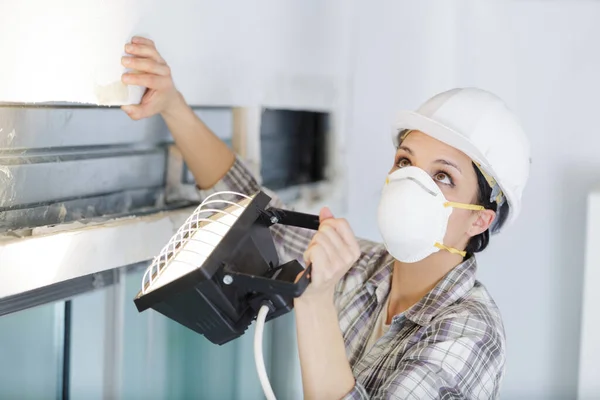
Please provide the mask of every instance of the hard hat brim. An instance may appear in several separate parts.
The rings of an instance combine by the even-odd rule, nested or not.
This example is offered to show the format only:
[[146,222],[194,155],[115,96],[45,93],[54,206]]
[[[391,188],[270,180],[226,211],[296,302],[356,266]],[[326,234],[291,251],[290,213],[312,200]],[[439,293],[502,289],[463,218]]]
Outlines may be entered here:
[[[429,136],[461,151],[465,154],[472,160],[477,163],[491,176],[496,177],[496,174],[486,157],[470,140],[460,133],[443,124],[417,112],[406,110],[399,113],[396,118],[392,130],[392,139],[395,147],[398,147],[398,136],[400,132],[407,129],[420,131]],[[509,207],[508,217],[505,222],[504,227],[510,225],[516,216],[513,204],[512,192],[503,187],[502,183],[498,182],[506,197]]]

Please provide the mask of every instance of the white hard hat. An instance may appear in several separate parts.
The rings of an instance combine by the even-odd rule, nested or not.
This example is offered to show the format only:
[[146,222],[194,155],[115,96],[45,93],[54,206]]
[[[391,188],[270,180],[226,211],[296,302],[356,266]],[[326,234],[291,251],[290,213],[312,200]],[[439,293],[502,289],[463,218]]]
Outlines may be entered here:
[[489,92],[475,88],[457,88],[439,94],[428,100],[416,111],[401,111],[395,121],[392,133],[394,144],[397,148],[400,132],[407,129],[420,131],[463,152],[477,164],[492,185],[494,198],[500,190],[508,203],[509,213],[506,219],[506,225],[512,223],[521,211],[522,193],[528,179],[531,160],[529,142],[518,120],[501,99]]

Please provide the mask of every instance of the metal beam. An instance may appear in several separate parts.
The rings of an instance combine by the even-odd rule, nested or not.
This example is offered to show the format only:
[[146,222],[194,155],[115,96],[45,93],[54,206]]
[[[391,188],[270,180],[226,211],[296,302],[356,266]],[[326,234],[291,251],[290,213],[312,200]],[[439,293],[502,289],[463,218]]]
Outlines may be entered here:
[[3,162],[2,157],[0,157],[0,195],[0,208],[39,204],[40,203],[135,189],[163,186],[166,157],[164,148],[147,153],[125,156],[116,156],[73,161],[12,165]]

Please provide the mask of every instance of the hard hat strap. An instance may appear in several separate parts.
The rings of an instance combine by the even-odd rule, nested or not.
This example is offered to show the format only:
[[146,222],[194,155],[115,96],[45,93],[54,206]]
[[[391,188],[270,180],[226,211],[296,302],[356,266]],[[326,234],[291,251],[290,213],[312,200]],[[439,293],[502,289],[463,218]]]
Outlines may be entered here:
[[492,191],[490,198],[490,202],[494,202],[494,200],[497,204],[498,210],[500,206],[504,201],[505,197],[499,185],[495,179],[490,175],[486,172],[484,170],[479,163],[475,162],[474,163],[478,168],[481,173],[488,183]]

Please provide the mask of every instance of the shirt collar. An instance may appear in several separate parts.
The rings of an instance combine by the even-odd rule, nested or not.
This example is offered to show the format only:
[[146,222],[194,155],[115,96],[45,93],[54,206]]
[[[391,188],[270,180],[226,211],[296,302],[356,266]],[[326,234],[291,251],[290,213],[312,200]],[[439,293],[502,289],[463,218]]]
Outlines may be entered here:
[[[446,307],[454,303],[458,300],[466,295],[474,286],[477,267],[477,263],[474,255],[470,257],[454,268],[426,295],[418,302],[405,312],[405,317],[413,322],[422,326],[428,325],[433,318]],[[371,295],[375,294],[378,302],[384,301],[389,292],[391,285],[391,278],[393,270],[393,259],[389,256],[390,260],[383,263],[383,267],[376,271],[374,275],[367,281],[366,288]]]
[[369,293],[371,295],[375,294],[379,303],[384,300],[388,294],[391,287],[391,278],[393,270],[394,260],[388,253],[381,265],[382,265],[371,277],[366,283],[366,289]]

